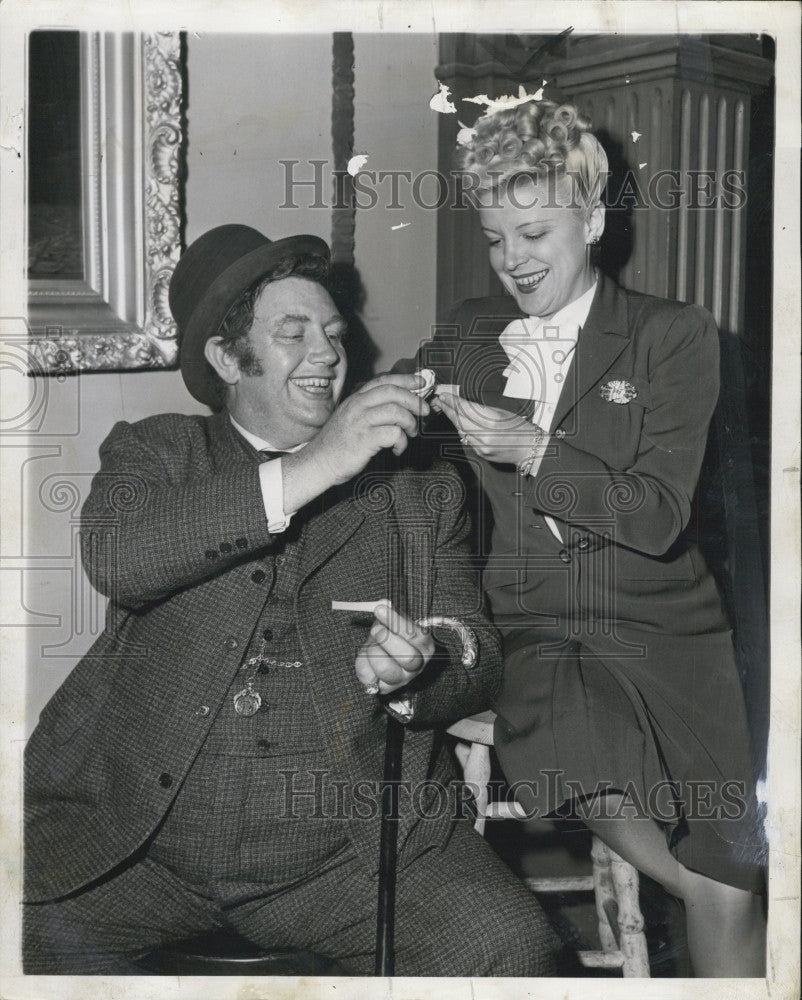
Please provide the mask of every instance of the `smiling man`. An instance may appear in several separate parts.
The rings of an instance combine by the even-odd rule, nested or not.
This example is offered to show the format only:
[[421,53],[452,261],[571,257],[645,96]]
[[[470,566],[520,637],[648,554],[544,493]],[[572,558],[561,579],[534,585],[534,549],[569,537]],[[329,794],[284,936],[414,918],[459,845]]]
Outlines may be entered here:
[[[415,375],[380,377],[341,401],[346,370],[345,324],[325,286],[329,256],[325,242],[307,235],[272,242],[247,226],[212,229],[188,248],[173,276],[169,300],[181,333],[181,371],[189,392],[216,412],[209,417],[165,414],[115,426],[101,448],[101,465],[81,514],[84,566],[94,586],[110,598],[106,630],[46,706],[26,749],[24,967],[27,974],[120,974],[140,972],[143,953],[214,929],[229,928],[263,950],[294,949],[340,961],[340,972],[372,973],[379,850],[378,794],[388,713],[406,722],[395,925],[397,975],[544,975],[552,972],[555,940],[535,900],[476,833],[454,795],[454,768],[437,730],[488,706],[499,686],[500,644],[484,616],[464,547],[468,527],[459,503],[458,481],[446,465],[422,475],[395,463],[428,407],[414,395]],[[388,525],[416,525],[406,557],[409,618],[387,607],[366,620],[332,610],[332,602],[385,599],[393,580]],[[430,633],[411,620],[413,614],[456,617],[477,636],[479,658],[467,666],[451,633]]]

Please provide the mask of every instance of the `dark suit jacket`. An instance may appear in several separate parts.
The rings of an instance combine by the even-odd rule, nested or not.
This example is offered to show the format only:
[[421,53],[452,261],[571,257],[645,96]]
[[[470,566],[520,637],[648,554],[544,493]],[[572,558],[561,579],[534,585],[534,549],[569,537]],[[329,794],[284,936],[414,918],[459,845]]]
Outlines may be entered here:
[[[489,463],[467,453],[494,507],[495,525],[485,585],[496,617],[518,616],[523,624],[533,616],[564,616],[575,612],[658,631],[686,634],[727,629],[715,585],[697,548],[685,539],[710,422],[717,399],[719,376],[717,331],[711,315],[702,308],[626,291],[602,275],[553,419],[551,445],[535,476],[522,480],[512,466]],[[522,315],[511,297],[468,300],[455,309],[452,322],[438,329],[435,338],[421,349],[416,364],[434,369],[442,382],[459,384],[464,398],[531,413],[526,404],[500,396],[507,380],[501,375],[509,362],[497,338],[508,323]],[[638,395],[627,404],[605,401],[600,389],[614,379],[634,386]],[[543,514],[551,515],[560,525],[565,542],[562,546],[544,523]],[[411,370],[413,362],[401,362],[395,370]]]
[[[46,706],[25,751],[25,895],[28,900],[57,898],[103,875],[139,849],[160,822],[201,747],[243,656],[269,594],[259,567],[279,538],[267,532],[256,461],[224,414],[208,418],[164,414],[132,425],[119,423],[101,447],[101,466],[83,510],[82,540],[85,569],[95,587],[110,598],[106,630]],[[441,738],[431,729],[488,707],[497,690],[500,676],[499,638],[482,614],[480,585],[465,559],[466,522],[458,477],[443,463],[430,473],[370,471],[334,496],[327,495],[303,526],[300,579],[296,595],[299,639],[320,728],[329,743],[329,763],[336,778],[349,782],[381,780],[387,714],[379,699],[365,694],[354,673],[355,654],[366,638],[369,621],[331,610],[331,599],[366,601],[386,596],[391,585],[386,537],[390,499],[402,532],[409,530],[407,583],[410,613],[453,615],[474,626],[480,639],[479,663],[464,669],[450,635],[416,684],[415,715],[406,735],[403,778],[414,783],[434,778],[448,785],[454,775]],[[429,845],[442,845],[451,827],[450,809],[433,820],[416,821],[407,796],[402,795],[401,866]],[[371,871],[378,867],[378,818],[350,822],[352,839]],[[437,813],[430,802],[419,802],[420,811]]]

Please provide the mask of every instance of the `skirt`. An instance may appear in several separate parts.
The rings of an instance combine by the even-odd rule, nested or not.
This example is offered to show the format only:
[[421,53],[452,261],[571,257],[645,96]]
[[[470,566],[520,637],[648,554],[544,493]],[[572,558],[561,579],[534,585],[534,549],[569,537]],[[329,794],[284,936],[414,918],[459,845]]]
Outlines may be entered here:
[[[766,845],[761,814],[755,795],[745,708],[730,632],[678,637],[617,626],[614,635],[553,628],[546,634],[535,627],[507,631],[503,686],[495,707],[497,715],[494,738],[497,755],[516,798],[530,816],[572,815],[612,822],[651,818],[665,831],[668,848],[683,866],[720,882],[756,892],[764,891]],[[608,798],[614,791],[624,797]]]

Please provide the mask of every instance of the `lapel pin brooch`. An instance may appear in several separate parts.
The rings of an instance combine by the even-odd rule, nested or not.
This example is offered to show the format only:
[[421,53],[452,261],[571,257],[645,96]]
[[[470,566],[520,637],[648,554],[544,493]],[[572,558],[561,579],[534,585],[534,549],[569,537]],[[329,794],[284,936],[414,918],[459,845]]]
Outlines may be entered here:
[[600,386],[600,395],[606,401],[618,404],[626,404],[630,402],[638,396],[638,391],[632,384],[624,380],[610,380]]

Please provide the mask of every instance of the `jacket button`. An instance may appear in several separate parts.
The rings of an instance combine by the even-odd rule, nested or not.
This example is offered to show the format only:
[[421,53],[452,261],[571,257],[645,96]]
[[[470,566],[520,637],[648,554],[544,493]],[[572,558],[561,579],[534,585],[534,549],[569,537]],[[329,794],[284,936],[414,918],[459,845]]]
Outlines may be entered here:
[[567,549],[564,548],[559,551],[559,558],[565,563],[571,563],[571,557]]
[[248,544],[246,538],[239,538],[235,540],[235,544],[237,548],[246,548]]
[[578,547],[580,550],[584,550],[588,548],[590,544],[590,539],[586,536],[584,536],[579,539],[578,543]]
[[268,642],[272,641],[274,633],[272,629],[266,628],[263,632],[263,639]]
[[237,649],[239,645],[238,641],[234,636],[230,636],[225,639],[223,644],[226,649],[233,650]]
[[159,777],[159,784],[164,788],[168,788],[173,784],[173,779],[171,775],[167,772],[163,772]]
[[272,744],[266,739],[258,739],[257,742],[257,747],[261,750],[268,750]]
[[256,583],[262,583],[266,577],[265,571],[260,570],[255,570],[251,575],[251,580]]
[[218,551],[209,549],[211,550],[206,550],[205,555],[206,559],[210,560],[214,560],[218,558]]
[[232,551],[232,545],[226,542],[222,542],[219,547],[220,551],[224,553],[228,553]]
[[196,710],[196,715],[204,717],[208,716],[210,714],[210,710],[209,706],[201,705]]
[[564,439],[566,434],[565,429],[559,428],[553,433],[555,437],[560,440]]

